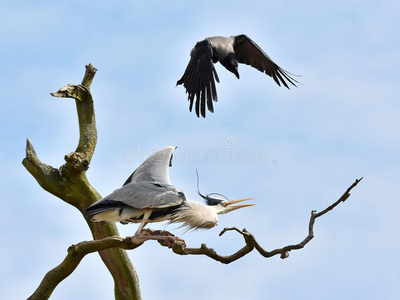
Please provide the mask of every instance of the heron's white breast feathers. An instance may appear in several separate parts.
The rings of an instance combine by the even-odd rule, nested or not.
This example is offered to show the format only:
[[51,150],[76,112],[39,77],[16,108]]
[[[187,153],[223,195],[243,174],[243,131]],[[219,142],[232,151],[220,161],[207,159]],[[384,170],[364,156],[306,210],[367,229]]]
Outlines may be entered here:
[[192,229],[210,229],[218,224],[218,217],[216,211],[213,207],[205,205],[199,202],[188,200],[172,215],[170,219],[170,223],[181,222],[185,223],[181,226],[187,226],[189,230]]

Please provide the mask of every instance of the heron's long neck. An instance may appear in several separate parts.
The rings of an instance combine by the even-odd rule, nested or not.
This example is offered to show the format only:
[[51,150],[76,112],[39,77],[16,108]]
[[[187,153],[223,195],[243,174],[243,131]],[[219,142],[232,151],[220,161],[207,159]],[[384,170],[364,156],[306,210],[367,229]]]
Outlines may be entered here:
[[183,205],[171,216],[171,223],[178,222],[182,222],[191,229],[208,229],[213,227],[217,225],[218,221],[218,217],[216,212],[214,208],[210,206],[194,201],[187,199]]

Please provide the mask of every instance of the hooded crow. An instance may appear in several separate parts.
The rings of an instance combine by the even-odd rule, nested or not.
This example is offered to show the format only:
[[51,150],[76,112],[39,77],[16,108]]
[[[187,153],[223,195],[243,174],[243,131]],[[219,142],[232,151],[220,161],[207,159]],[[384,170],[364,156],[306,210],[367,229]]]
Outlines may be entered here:
[[216,36],[207,38],[203,41],[197,42],[191,53],[191,58],[185,71],[181,79],[177,81],[177,85],[183,85],[188,95],[189,109],[191,112],[195,101],[195,109],[197,117],[201,115],[204,119],[206,115],[206,104],[209,111],[214,113],[213,102],[218,100],[215,83],[215,81],[220,82],[213,63],[220,62],[227,70],[235,74],[239,80],[238,63],[243,63],[249,65],[270,76],[279,86],[282,84],[289,89],[288,82],[294,86],[296,86],[297,81],[290,76],[292,74],[279,67],[256,43],[247,36],[243,34],[238,36],[224,37]]

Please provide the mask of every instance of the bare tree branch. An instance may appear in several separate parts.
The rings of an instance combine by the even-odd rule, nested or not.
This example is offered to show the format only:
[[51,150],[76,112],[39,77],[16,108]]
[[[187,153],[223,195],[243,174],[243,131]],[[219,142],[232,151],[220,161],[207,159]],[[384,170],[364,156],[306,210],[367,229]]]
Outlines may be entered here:
[[32,175],[35,178],[42,188],[60,198],[64,192],[64,184],[61,175],[60,170],[52,167],[41,162],[37,156],[31,141],[27,138],[26,149],[26,157],[22,163],[25,167]]
[[85,255],[95,252],[105,250],[110,248],[133,249],[139,246],[131,243],[130,238],[126,238],[124,239],[119,236],[111,236],[101,240],[85,241],[75,245],[70,246],[68,249],[68,253],[62,263],[47,273],[35,292],[28,300],[39,299],[48,299],[58,284],[72,273],[76,268]]
[[[75,85],[69,84],[59,89],[57,92],[51,93],[51,96],[65,98],[73,98],[76,100],[76,104],[80,131],[80,137],[78,146],[75,152],[80,154],[80,156],[73,159],[80,162],[76,165],[72,164],[71,166],[83,171],[87,170],[91,159],[94,152],[97,141],[97,131],[95,119],[94,106],[92,97],[90,91],[90,85],[97,70],[93,66],[91,63],[86,68],[86,73],[81,85]],[[69,161],[69,157],[66,158],[67,164]]]
[[282,259],[289,257],[289,252],[292,250],[298,250],[303,248],[314,236],[313,230],[315,219],[325,214],[330,211],[334,208],[341,202],[346,201],[350,195],[350,191],[364,178],[360,178],[355,181],[337,201],[322,211],[318,213],[313,210],[310,217],[308,234],[306,238],[301,242],[297,244],[285,246],[286,247],[276,249],[271,251],[267,251],[262,248],[251,233],[247,232],[246,229],[240,230],[236,228],[226,228],[222,231],[220,235],[229,230],[234,230],[242,234],[245,239],[247,245],[253,246],[262,256],[267,257],[271,257],[279,254]]

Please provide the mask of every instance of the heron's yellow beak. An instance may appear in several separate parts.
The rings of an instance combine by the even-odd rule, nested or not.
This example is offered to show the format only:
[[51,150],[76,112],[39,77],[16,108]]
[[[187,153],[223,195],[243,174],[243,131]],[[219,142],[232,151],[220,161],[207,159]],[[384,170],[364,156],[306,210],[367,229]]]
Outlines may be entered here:
[[253,198],[244,198],[246,199],[233,200],[227,201],[224,206],[225,207],[229,206],[230,211],[233,210],[244,207],[252,206],[256,204],[249,204],[233,205],[232,207],[232,204],[239,203],[245,201],[255,199]]

